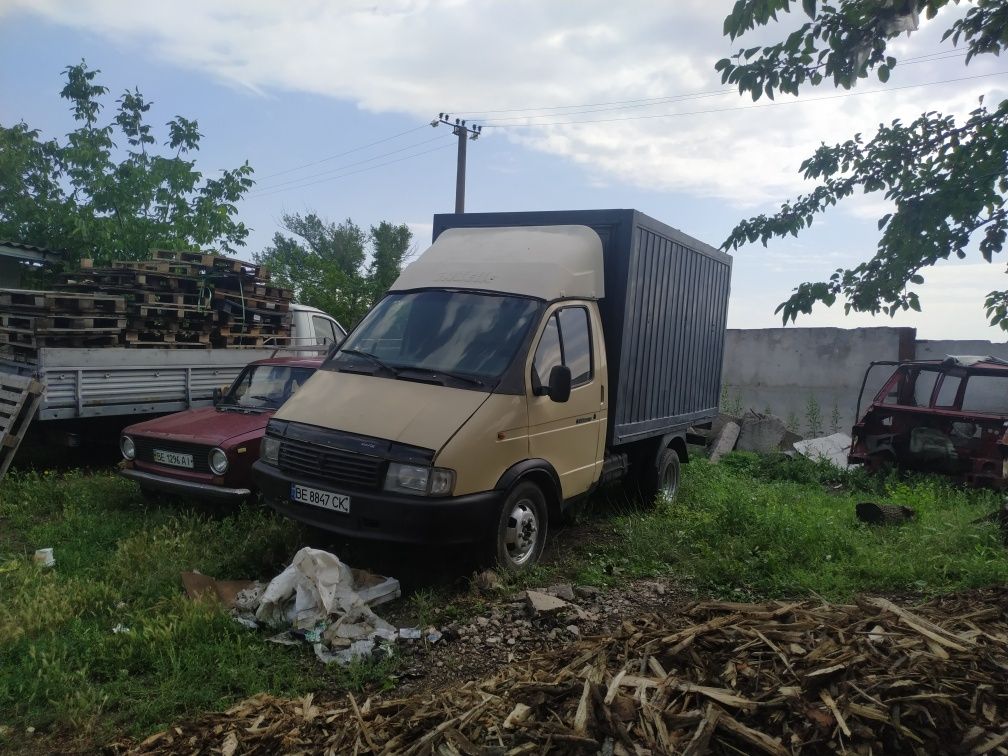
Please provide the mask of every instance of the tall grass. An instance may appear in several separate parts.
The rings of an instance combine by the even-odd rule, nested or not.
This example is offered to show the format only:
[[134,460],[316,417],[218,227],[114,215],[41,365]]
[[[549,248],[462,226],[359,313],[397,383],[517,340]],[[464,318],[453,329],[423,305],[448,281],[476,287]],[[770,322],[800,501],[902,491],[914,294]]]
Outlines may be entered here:
[[[639,575],[670,573],[686,577],[698,590],[721,596],[754,598],[816,594],[829,599],[845,600],[860,592],[905,593],[935,593],[1008,581],[1008,553],[994,524],[973,522],[994,509],[998,500],[992,492],[968,490],[940,477],[876,478],[859,469],[845,473],[824,462],[733,453],[714,466],[702,459],[686,464],[679,496],[649,512],[623,512],[612,523],[620,535],[619,544],[585,558],[576,568],[581,579],[609,582],[620,572]],[[916,520],[899,526],[880,527],[861,524],[854,516],[855,503],[868,500],[907,505],[917,512]]]

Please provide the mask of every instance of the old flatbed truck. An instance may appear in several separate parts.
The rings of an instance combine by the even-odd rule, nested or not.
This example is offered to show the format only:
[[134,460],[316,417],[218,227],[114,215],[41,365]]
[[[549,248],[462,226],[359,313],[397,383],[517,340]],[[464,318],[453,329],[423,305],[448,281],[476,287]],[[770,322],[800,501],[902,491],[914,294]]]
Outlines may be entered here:
[[[46,437],[48,441],[71,446],[79,445],[95,422],[102,418],[122,418],[122,423],[134,416],[164,414],[193,408],[212,406],[215,389],[231,384],[249,362],[269,358],[277,354],[277,348],[224,348],[200,350],[144,349],[111,346],[90,348],[40,347],[34,362],[15,361],[0,355],[0,373],[31,376],[43,384],[44,388],[32,432]],[[319,355],[316,345],[338,341],[344,334],[342,327],[332,318],[316,308],[291,303],[292,337],[278,344],[298,346],[284,350],[283,354]],[[119,437],[117,432],[106,434],[112,443]]]

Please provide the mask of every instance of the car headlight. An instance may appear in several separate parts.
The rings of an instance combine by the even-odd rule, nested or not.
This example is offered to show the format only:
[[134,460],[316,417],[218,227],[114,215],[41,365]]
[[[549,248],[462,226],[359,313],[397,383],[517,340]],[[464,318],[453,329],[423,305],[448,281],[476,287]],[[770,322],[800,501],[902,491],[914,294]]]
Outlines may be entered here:
[[280,443],[280,438],[267,435],[263,437],[260,448],[260,459],[270,465],[278,466],[278,462]]
[[120,447],[123,457],[127,460],[131,460],[135,459],[136,453],[135,443],[131,437],[123,435],[120,440]]
[[221,448],[213,448],[209,454],[209,465],[212,471],[218,475],[223,475],[227,471],[229,463],[226,453]]
[[455,474],[453,470],[442,468],[435,468],[397,463],[390,463],[383,488],[387,491],[393,491],[412,494],[435,496],[443,496],[450,495],[454,486]]

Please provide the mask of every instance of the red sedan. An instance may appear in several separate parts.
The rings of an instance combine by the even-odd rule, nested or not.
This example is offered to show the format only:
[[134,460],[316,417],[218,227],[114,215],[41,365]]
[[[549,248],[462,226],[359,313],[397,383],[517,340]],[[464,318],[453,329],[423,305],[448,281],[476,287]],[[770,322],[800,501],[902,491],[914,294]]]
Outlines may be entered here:
[[123,430],[120,440],[120,448],[124,458],[120,470],[123,475],[138,482],[143,494],[165,493],[226,502],[239,502],[252,495],[255,490],[251,473],[252,463],[258,459],[260,443],[269,420],[284,402],[303,385],[322,363],[320,358],[277,358],[253,362],[246,367],[231,386],[217,398],[213,407],[189,410],[131,425]]

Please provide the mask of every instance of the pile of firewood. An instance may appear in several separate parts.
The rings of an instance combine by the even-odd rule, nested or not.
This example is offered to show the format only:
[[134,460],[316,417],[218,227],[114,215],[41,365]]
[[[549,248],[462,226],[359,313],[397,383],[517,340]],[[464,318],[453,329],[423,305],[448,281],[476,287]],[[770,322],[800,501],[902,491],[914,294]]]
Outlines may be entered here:
[[359,702],[351,694],[325,703],[313,699],[283,700],[260,694],[223,713],[206,715],[153,736],[132,748],[141,753],[245,753],[530,754],[542,752],[632,754],[769,753],[1008,753],[1008,588],[948,597],[908,611],[883,598],[866,598],[853,605],[830,605],[813,602],[752,604],[700,603],[672,619],[644,618],[627,623],[610,635],[583,639],[564,650],[513,664],[494,677],[403,699],[370,698]]

